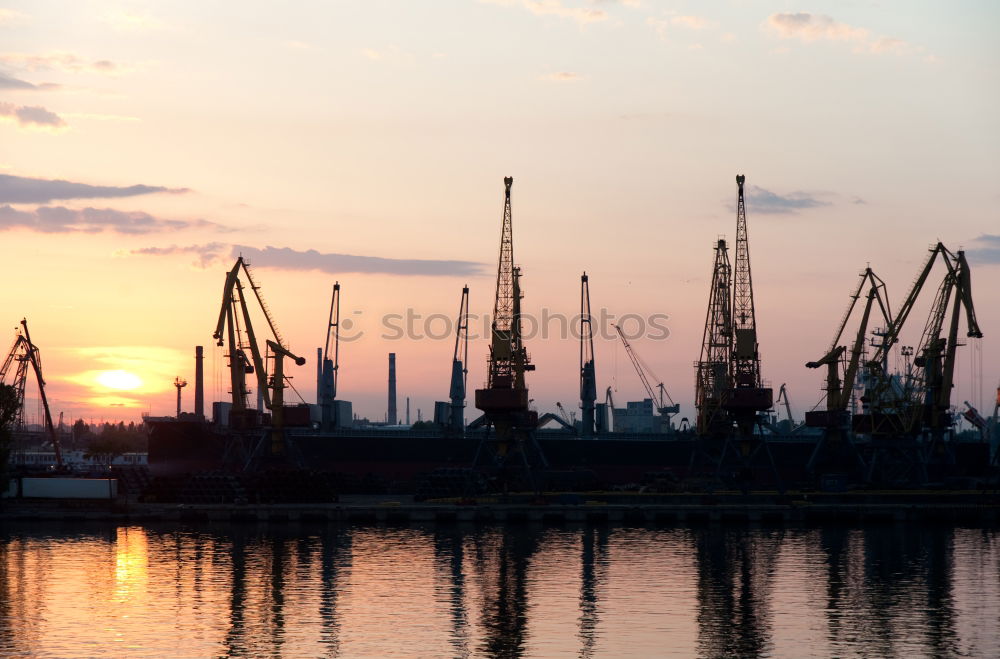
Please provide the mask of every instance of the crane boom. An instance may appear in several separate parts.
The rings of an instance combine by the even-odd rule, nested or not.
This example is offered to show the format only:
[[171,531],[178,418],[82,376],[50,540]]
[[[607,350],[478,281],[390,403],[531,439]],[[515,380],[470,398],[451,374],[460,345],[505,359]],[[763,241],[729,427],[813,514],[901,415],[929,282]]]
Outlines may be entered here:
[[[672,401],[664,385],[660,380],[656,385],[656,389],[651,385],[647,374],[648,368],[637,354],[626,338],[620,326],[613,325],[619,336],[649,398],[657,403],[657,411],[664,415],[675,414],[679,412],[679,406]],[[665,401],[670,402],[668,406]],[[656,394],[657,389],[660,395]]]

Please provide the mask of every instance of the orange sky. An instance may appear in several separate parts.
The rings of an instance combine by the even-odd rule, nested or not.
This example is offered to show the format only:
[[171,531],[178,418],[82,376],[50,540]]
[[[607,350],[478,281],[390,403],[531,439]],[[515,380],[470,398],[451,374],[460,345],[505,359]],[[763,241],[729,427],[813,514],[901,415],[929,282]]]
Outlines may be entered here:
[[[427,417],[447,394],[452,340],[388,340],[378,337],[385,314],[456,314],[461,285],[470,284],[473,314],[490,311],[504,176],[513,175],[515,258],[524,268],[525,312],[573,315],[578,309],[580,272],[591,274],[592,307],[614,314],[668,315],[669,339],[633,342],[690,417],[714,241],[734,234],[735,173],[747,174],[751,249],[764,377],[776,387],[786,381],[797,416],[820,400],[821,375],[802,366],[825,352],[859,271],[869,263],[886,281],[897,306],[933,242],[974,251],[973,287],[981,328],[984,397],[998,382],[997,204],[1000,192],[992,166],[1000,145],[995,123],[1000,97],[993,79],[1000,54],[990,30],[998,11],[990,3],[974,3],[961,16],[937,5],[892,4],[885,8],[765,3],[554,2],[453,2],[420,9],[407,3],[283,7],[251,2],[238,11],[181,1],[167,6],[111,3],[0,2],[0,242],[9,281],[2,303],[9,329],[26,316],[43,358],[53,409],[70,417],[138,419],[139,413],[172,414],[175,375],[193,381],[193,347],[205,344],[209,398],[226,398],[223,358],[211,344],[224,275],[241,247],[249,253],[265,296],[291,349],[308,359],[292,381],[307,400],[314,400],[315,349],[324,339],[331,283],[343,284],[343,310],[366,334],[342,349],[341,394],[360,414],[380,419],[385,413],[386,352],[398,354],[399,392]],[[573,339],[526,342],[538,369],[528,382],[539,409],[576,408],[578,346]],[[598,387],[615,386],[617,402],[640,398],[640,385],[616,340],[597,341]],[[973,397],[971,349],[960,357],[954,403]],[[486,341],[471,345],[470,389],[485,380]],[[142,381],[134,390],[109,389],[107,371],[125,371]],[[439,261],[433,275],[413,274],[412,259]],[[917,310],[911,333],[920,331],[927,304]]]

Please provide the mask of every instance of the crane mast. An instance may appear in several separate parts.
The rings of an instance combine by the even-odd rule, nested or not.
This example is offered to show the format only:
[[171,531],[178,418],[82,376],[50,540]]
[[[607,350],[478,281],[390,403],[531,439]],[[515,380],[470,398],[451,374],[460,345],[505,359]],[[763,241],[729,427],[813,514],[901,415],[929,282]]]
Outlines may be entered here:
[[580,395],[582,416],[581,425],[581,436],[585,438],[592,438],[595,433],[595,407],[597,394],[592,322],[589,289],[589,279],[585,271],[581,277],[580,343]]
[[464,432],[464,412],[467,387],[468,361],[469,298],[469,289],[467,285],[462,290],[460,305],[456,326],[456,332],[449,393],[451,404],[449,427],[452,434],[461,436]]
[[[513,264],[513,250],[511,200],[512,177],[505,177],[504,207],[498,264],[487,383],[486,387],[475,391],[476,407],[483,411],[487,424],[496,429],[494,457],[501,463],[505,462],[510,451],[520,453],[527,468],[529,461],[526,452],[529,438],[533,440],[533,433],[538,421],[537,413],[529,409],[528,390],[525,381],[525,372],[535,370],[522,343],[520,269]],[[540,453],[537,443],[532,441],[535,450]]]
[[739,174],[736,178],[738,189],[736,246],[736,260],[733,276],[733,308],[732,312],[733,342],[730,363],[730,388],[725,395],[724,407],[730,414],[742,438],[748,438],[754,434],[758,412],[772,408],[773,402],[772,389],[763,387],[762,381],[755,315],[744,193],[745,176]]
[[744,196],[744,188],[745,176],[739,174],[736,178],[738,186],[737,225],[735,253],[735,266],[733,276],[733,311],[732,315],[735,341],[732,363],[732,376],[735,387],[761,387],[760,362],[758,348],[753,291]]
[[730,387],[729,362],[732,354],[731,285],[731,269],[726,241],[720,238],[716,244],[709,299],[700,357],[696,365],[696,385],[697,431],[699,435],[717,437],[727,434],[732,427],[722,406],[725,393]]
[[[260,288],[254,281],[246,263],[241,256],[227,274],[222,296],[222,304],[213,336],[220,346],[227,344],[232,390],[233,409],[231,415],[231,425],[237,428],[245,428],[257,425],[256,412],[247,409],[246,399],[248,391],[245,380],[246,374],[256,374],[258,390],[262,397],[264,405],[272,414],[272,431],[271,456],[276,457],[284,453],[283,420],[284,358],[289,357],[298,365],[303,365],[306,360],[291,353],[281,340],[269,310],[260,293]],[[274,372],[272,378],[268,378],[263,356],[252,324],[245,288],[239,276],[242,270],[267,320],[273,338],[266,340],[266,347],[274,360]],[[247,349],[250,353],[250,359],[246,355]]]
[[10,367],[16,362],[15,372],[12,384],[16,394],[18,403],[13,425],[17,429],[23,428],[25,391],[28,366],[34,372],[43,409],[45,431],[53,448],[57,467],[62,468],[63,463],[59,438],[53,423],[45,389],[45,383],[42,373],[40,352],[37,346],[32,342],[26,319],[19,322],[23,329],[17,335],[14,343],[0,369],[0,382],[6,381]]
[[341,288],[339,282],[335,282],[333,287],[326,339],[323,353],[321,383],[321,423],[324,430],[328,431],[337,426],[339,421],[336,417],[335,401],[337,393],[337,382],[339,370],[339,336],[340,314],[340,300]]

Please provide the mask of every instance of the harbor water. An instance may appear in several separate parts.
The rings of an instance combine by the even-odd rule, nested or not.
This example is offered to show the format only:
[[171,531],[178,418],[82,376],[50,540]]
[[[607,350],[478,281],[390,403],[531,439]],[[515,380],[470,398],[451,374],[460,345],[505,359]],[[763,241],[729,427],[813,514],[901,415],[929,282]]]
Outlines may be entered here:
[[994,529],[892,524],[799,528],[714,524],[660,528],[568,525],[432,526],[269,525],[121,526],[110,524],[16,522],[0,527],[0,657],[1000,657],[1000,534]]

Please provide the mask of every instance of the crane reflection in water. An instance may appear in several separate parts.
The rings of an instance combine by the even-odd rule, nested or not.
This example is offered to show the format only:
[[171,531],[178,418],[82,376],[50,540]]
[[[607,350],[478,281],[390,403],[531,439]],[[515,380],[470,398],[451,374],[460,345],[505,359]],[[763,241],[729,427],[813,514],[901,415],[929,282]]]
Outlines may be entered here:
[[885,526],[788,529],[711,524],[673,529],[513,526],[361,527],[296,524],[73,529],[71,525],[21,524],[0,529],[0,655],[113,656],[350,656],[387,654],[454,657],[647,656],[996,656],[1000,649],[996,611],[1000,610],[1000,538],[994,530]]

